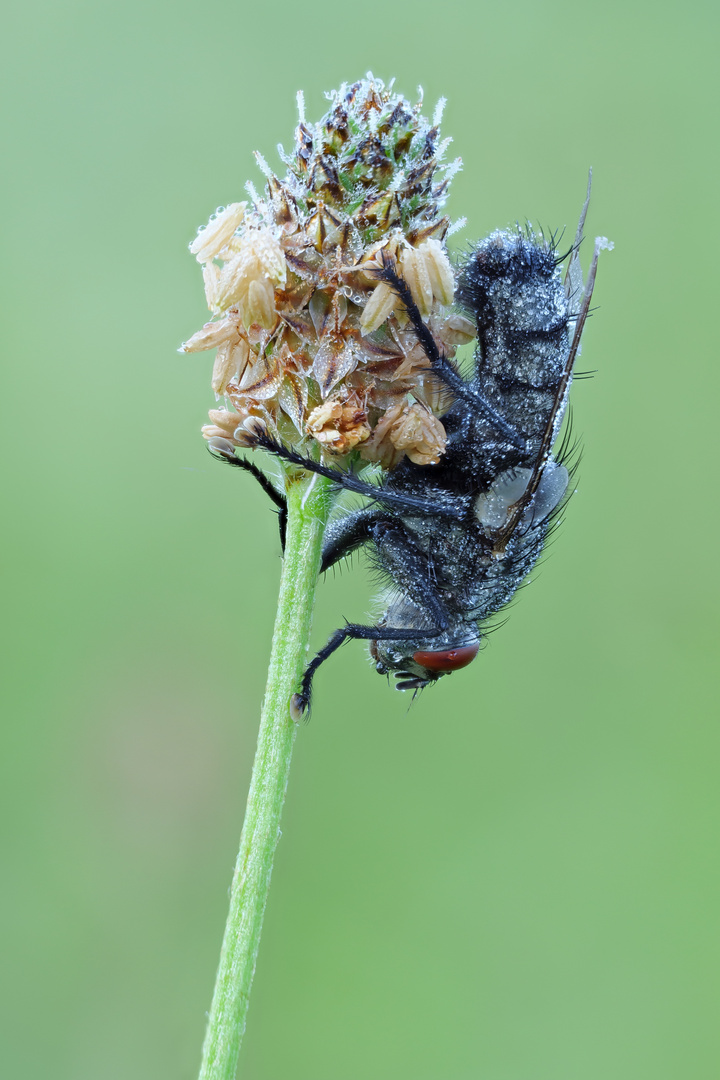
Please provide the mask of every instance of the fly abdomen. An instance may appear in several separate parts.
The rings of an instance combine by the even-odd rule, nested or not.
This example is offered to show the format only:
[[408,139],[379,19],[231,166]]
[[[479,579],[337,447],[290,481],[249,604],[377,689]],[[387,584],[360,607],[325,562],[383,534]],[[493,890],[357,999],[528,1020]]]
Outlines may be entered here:
[[478,330],[478,344],[476,356],[476,376],[481,393],[519,434],[532,442],[541,438],[554,404],[557,389],[569,352],[568,329],[570,314],[553,247],[545,242],[519,233],[496,231],[481,242],[467,260],[460,277],[459,300],[475,314]]

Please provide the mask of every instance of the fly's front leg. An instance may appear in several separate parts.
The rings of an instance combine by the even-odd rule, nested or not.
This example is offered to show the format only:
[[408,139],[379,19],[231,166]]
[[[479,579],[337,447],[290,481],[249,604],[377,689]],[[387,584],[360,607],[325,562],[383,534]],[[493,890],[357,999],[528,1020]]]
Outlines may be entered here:
[[[418,636],[418,630],[373,626],[347,623],[344,627],[335,631],[324,648],[319,651],[306,669],[302,679],[300,692],[293,695],[290,706],[291,716],[297,721],[304,715],[309,715],[312,691],[312,680],[319,666],[326,660],[346,641],[350,639],[373,640],[410,640]],[[445,626],[422,631],[425,638],[442,634]]]
[[430,625],[422,628],[394,627],[348,623],[334,632],[324,648],[320,650],[307,667],[303,676],[300,689],[291,700],[291,714],[296,720],[309,712],[312,692],[312,681],[319,667],[346,641],[351,639],[372,640],[412,640],[421,636],[425,638],[441,635],[449,626],[449,618],[443,602],[429,574],[427,560],[410,533],[400,521],[385,517],[368,524],[368,539],[372,540],[379,554],[391,550],[394,571],[399,570],[398,576],[413,600],[427,614]]

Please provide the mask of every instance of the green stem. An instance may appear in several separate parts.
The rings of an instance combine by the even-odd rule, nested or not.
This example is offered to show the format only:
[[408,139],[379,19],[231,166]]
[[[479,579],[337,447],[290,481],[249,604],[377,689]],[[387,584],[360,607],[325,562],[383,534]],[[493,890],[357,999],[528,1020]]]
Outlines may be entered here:
[[200,1080],[234,1080],[241,1041],[243,1036],[269,886],[297,726],[290,716],[288,703],[299,682],[306,660],[315,590],[320,564],[322,539],[331,504],[329,484],[324,478],[291,479],[287,484],[288,510],[287,538],[265,698],[263,703],[258,741],[239,852],[231,887],[230,906],[202,1056]]

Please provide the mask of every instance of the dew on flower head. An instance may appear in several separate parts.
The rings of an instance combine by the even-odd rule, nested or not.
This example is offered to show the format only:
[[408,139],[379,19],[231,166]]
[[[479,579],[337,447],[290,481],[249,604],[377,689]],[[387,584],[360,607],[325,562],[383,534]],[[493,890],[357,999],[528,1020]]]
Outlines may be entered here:
[[[317,124],[306,119],[302,95],[298,98],[300,121],[292,151],[278,150],[288,173],[276,176],[261,155],[256,155],[267,185],[260,193],[250,180],[244,187],[252,201],[218,206],[189,248],[202,268],[206,299],[213,319],[187,343],[195,353],[218,347],[211,383],[215,391],[221,385],[226,410],[210,410],[210,423],[203,428],[206,439],[225,437],[234,445],[250,446],[258,430],[290,444],[312,439],[326,453],[341,456],[355,449],[362,460],[389,469],[405,456],[414,461],[437,461],[444,452],[446,436],[440,418],[448,405],[428,394],[422,373],[427,360],[407,329],[403,311],[376,273],[387,258],[401,268],[412,261],[416,271],[412,282],[439,348],[451,360],[460,337],[448,309],[454,289],[454,277],[444,246],[449,220],[441,211],[447,192],[447,168],[439,161],[447,146],[421,110],[371,75],[327,95],[331,108]],[[411,182],[422,154],[422,183]],[[363,318],[370,301],[375,318]]]

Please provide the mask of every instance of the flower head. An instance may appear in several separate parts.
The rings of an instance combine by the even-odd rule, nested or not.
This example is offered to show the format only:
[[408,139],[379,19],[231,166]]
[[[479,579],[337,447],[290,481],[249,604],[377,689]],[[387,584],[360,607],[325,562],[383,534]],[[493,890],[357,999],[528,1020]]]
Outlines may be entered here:
[[326,453],[357,453],[390,468],[405,455],[422,465],[438,461],[445,448],[445,432],[439,417],[448,406],[448,396],[429,372],[427,358],[411,332],[400,300],[377,273],[388,259],[396,265],[441,349],[448,356],[475,335],[472,323],[451,311],[455,280],[444,244],[451,221],[441,213],[451,178],[460,162],[443,163],[450,140],[439,141],[440,106],[432,122],[421,114],[421,103],[413,105],[370,75],[329,95],[330,109],[317,125],[306,122],[302,106],[292,154],[280,153],[288,171],[281,181],[258,156],[267,184],[262,197],[249,185],[251,200],[219,209],[189,247],[203,267],[205,293],[213,319],[181,346],[185,353],[217,348],[211,387],[224,400],[202,432],[209,439],[225,438],[235,445],[247,444],[248,426],[260,420],[273,435],[295,444],[315,441]]

